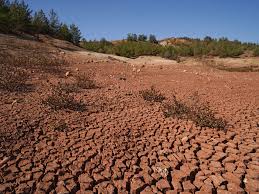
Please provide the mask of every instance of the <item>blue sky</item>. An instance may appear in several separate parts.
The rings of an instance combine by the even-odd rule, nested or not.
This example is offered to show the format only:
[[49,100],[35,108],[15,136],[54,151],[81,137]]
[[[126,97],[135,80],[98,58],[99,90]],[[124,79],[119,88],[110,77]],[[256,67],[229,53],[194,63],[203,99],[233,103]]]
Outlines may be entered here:
[[218,38],[224,36],[233,39],[259,43],[259,0],[73,0],[25,0],[33,10],[37,10],[41,8],[47,12],[52,8],[56,10],[61,20],[68,23],[76,23],[80,28],[83,35],[86,39],[99,39],[104,37],[110,40],[121,39],[126,37],[127,33],[134,33],[155,34],[160,39],[168,37],[174,37],[185,36],[197,38],[202,38],[207,35]]

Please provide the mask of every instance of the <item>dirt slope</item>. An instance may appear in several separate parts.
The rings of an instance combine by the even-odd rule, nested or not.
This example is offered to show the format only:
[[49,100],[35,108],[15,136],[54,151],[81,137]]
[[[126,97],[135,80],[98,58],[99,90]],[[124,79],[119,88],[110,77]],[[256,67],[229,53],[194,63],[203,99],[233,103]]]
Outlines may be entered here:
[[[27,93],[11,93],[0,91],[0,129],[1,133],[0,152],[0,193],[134,193],[254,193],[259,192],[259,78],[258,72],[229,72],[213,68],[200,60],[186,59],[180,63],[149,57],[142,57],[135,60],[112,56],[81,51],[74,52],[60,49],[49,44],[13,38],[7,41],[0,36],[1,49],[16,54],[25,54],[37,49],[43,53],[63,56],[70,61],[70,66],[66,67],[66,71],[70,71],[70,77],[65,77],[61,75],[31,73],[31,83],[35,86],[35,90]],[[174,93],[181,99],[185,99],[198,90],[201,100],[208,101],[212,109],[228,121],[229,125],[227,132],[214,129],[197,127],[192,121],[165,118],[161,109],[161,103],[148,103],[139,95],[139,91],[153,86],[159,89],[169,100]],[[95,74],[94,78],[100,87],[96,89],[84,90],[74,94],[76,98],[87,104],[87,110],[82,112],[67,110],[54,111],[41,103],[50,88],[50,83],[54,84],[61,80],[70,81],[78,73],[90,73]],[[253,60],[258,62],[258,58]]]

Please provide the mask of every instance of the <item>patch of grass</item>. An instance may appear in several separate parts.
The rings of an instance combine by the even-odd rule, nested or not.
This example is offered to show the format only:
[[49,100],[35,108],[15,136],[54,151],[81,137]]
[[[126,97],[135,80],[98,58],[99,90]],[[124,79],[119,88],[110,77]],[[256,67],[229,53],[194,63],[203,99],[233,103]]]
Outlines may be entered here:
[[71,93],[68,92],[63,90],[60,86],[53,86],[51,89],[51,93],[44,101],[43,99],[43,104],[45,104],[52,108],[52,109],[57,110],[63,109],[67,109],[75,111],[83,111],[85,110],[85,106],[82,102],[78,102]]
[[144,100],[151,102],[160,102],[160,103],[166,99],[159,91],[154,88],[154,87],[153,85],[150,89],[144,90],[139,92],[141,96],[142,96]]
[[214,112],[211,110],[207,104],[200,103],[199,98],[195,95],[190,98],[191,102],[187,103],[179,100],[174,96],[172,101],[164,104],[163,107],[164,111],[164,115],[167,117],[172,117],[182,119],[187,119],[191,120],[198,126],[202,127],[206,127],[224,130],[226,130],[227,124],[227,123],[224,119],[220,117],[218,118],[216,117]]
[[91,76],[87,74],[80,74],[75,76],[76,83],[75,83],[78,88],[85,89],[94,89],[98,88],[97,84],[96,83],[92,78],[91,80]]

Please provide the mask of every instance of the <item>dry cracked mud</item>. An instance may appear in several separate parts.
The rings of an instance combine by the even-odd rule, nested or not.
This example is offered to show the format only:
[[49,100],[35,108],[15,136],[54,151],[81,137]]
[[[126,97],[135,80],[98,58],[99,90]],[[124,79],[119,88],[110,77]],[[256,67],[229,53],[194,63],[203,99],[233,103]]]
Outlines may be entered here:
[[[36,79],[35,84],[39,84],[35,92],[22,94],[18,93],[12,94],[1,92],[0,107],[1,146],[0,151],[0,193],[51,193],[55,194],[72,193],[82,194],[89,193],[139,193],[143,194],[160,193],[172,194],[177,193],[255,193],[259,191],[259,73],[238,73],[213,70],[203,67],[180,64],[139,66],[141,71],[135,72],[130,64],[126,64],[119,61],[107,61],[89,60],[89,56],[71,52],[67,54],[75,63],[71,66],[72,70],[78,67],[81,72],[86,72],[94,69],[97,81],[102,87],[91,90],[84,90],[79,93],[75,94],[78,99],[82,99],[88,106],[88,110],[83,112],[68,111],[64,110],[54,111],[41,104],[41,100],[48,89],[45,84],[46,80]],[[202,99],[209,101],[213,108],[229,122],[228,131],[197,127],[192,121],[165,118],[159,103],[147,103],[138,95],[138,91],[149,87],[154,84],[169,98],[175,91],[183,99],[191,93],[198,90]],[[50,76],[49,80],[58,79]]]

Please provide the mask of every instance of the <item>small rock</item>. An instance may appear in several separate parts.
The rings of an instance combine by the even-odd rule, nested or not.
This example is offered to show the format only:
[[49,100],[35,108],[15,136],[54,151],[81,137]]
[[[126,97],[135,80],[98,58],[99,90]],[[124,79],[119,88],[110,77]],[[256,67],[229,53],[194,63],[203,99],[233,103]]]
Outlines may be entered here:
[[186,136],[181,139],[182,144],[184,144],[188,141],[188,137]]
[[65,74],[66,77],[70,76],[70,74],[71,74],[68,70]]
[[10,158],[9,157],[5,157],[1,162],[0,160],[0,168],[9,161]]

